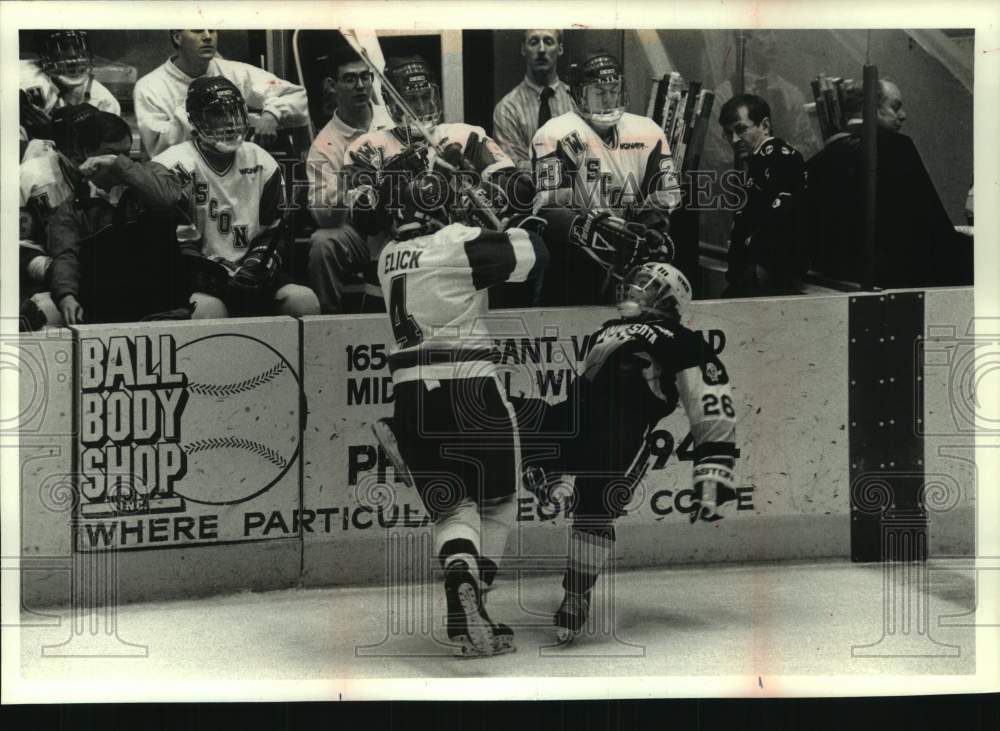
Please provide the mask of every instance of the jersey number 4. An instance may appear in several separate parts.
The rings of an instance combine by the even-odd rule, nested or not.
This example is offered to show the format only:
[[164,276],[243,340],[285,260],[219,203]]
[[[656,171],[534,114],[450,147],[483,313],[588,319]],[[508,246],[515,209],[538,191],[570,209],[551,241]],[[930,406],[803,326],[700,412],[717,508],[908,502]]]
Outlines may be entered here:
[[390,287],[389,308],[388,307],[391,325],[396,342],[402,349],[419,344],[423,338],[423,333],[413,317],[406,310],[406,275],[402,274],[392,278]]

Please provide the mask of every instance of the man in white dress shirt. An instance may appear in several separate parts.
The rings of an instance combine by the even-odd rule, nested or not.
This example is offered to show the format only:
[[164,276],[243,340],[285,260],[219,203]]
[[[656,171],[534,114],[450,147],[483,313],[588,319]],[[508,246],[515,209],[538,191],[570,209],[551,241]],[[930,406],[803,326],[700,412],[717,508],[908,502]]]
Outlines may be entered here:
[[336,107],[332,117],[316,136],[307,156],[307,177],[310,184],[309,199],[310,211],[319,228],[313,233],[309,253],[308,277],[310,286],[317,295],[324,313],[342,312],[344,307],[343,295],[345,283],[363,273],[376,252],[369,249],[369,241],[347,219],[344,197],[346,187],[342,178],[346,150],[354,140],[369,131],[390,128],[395,124],[383,105],[373,103],[372,73],[358,55],[347,46],[331,55],[329,76],[324,80],[325,90],[334,96]]

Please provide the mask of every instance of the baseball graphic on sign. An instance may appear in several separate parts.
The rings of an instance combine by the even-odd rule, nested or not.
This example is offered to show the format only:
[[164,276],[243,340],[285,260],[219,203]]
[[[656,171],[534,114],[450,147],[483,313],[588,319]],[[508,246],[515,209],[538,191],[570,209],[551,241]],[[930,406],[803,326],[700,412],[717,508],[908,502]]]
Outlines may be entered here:
[[181,420],[179,441],[186,460],[186,472],[175,484],[175,493],[196,504],[230,505],[246,501],[265,492],[285,475],[297,458],[300,444],[300,390],[298,377],[290,362],[279,352],[263,341],[246,335],[218,334],[192,341],[176,349],[177,369],[187,377],[187,399]]

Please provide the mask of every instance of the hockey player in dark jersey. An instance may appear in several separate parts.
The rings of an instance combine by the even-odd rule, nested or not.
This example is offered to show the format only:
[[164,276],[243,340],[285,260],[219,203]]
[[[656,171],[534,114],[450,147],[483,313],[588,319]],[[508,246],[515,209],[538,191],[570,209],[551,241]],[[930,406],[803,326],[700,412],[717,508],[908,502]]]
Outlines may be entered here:
[[378,272],[395,341],[388,362],[394,383],[394,417],[377,422],[372,428],[400,476],[414,486],[433,521],[433,546],[444,570],[448,613],[447,632],[464,656],[481,657],[513,651],[513,634],[509,627],[492,622],[483,605],[481,579],[491,582],[515,518],[515,499],[520,471],[520,450],[516,419],[498,374],[499,353],[483,323],[488,311],[487,289],[508,282],[523,282],[545,266],[547,251],[539,236],[516,226],[500,232],[477,224],[460,195],[457,200],[441,176],[409,169],[407,161],[389,159],[384,168],[400,173],[382,178],[375,204],[390,221],[390,239],[379,256]]
[[645,435],[680,404],[688,415],[694,444],[694,472],[695,509],[691,514],[691,522],[719,520],[718,505],[734,497],[735,413],[727,370],[700,335],[680,324],[691,299],[691,287],[681,272],[667,263],[651,262],[636,267],[626,278],[617,307],[622,317],[605,323],[593,336],[581,373],[572,383],[566,401],[548,408],[533,400],[518,402],[519,415],[537,408],[543,413],[541,433],[532,435],[524,428],[525,450],[541,456],[554,443],[549,434],[573,435],[558,445],[557,459],[526,457],[525,485],[544,502],[550,501],[558,473],[576,474],[569,558],[563,581],[565,596],[553,619],[561,642],[571,641],[580,631],[588,617],[592,589],[610,554],[615,537],[614,520],[619,517],[645,471],[650,454]]

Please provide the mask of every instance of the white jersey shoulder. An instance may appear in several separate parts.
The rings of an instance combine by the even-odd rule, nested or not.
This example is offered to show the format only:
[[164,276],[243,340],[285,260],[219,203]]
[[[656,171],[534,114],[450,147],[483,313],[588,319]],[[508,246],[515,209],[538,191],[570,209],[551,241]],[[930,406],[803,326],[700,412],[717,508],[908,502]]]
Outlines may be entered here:
[[433,233],[407,240],[389,242],[379,256],[378,272],[396,342],[393,352],[414,350],[467,348],[472,340],[479,347],[492,347],[484,324],[488,311],[488,288],[505,281],[524,282],[538,262],[536,246],[525,231],[515,228],[502,233],[458,224],[451,224]]
[[45,220],[64,201],[73,196],[73,190],[64,175],[60,163],[60,156],[53,148],[22,163],[19,170],[20,186],[20,207],[32,206]]
[[225,170],[215,169],[200,152],[194,142],[189,140],[167,149],[152,160],[174,171],[184,180],[191,183],[197,228],[202,238],[202,251],[205,256],[221,258],[236,263],[243,259],[252,240],[277,222],[261,219],[262,203],[267,185],[277,173],[278,165],[269,153],[254,143],[246,142],[239,147]]
[[[21,60],[19,71],[19,86],[26,94],[31,103],[48,113],[57,108],[65,105],[59,89],[42,70],[36,61],[30,60]],[[99,110],[117,115],[121,113],[120,104],[110,91],[96,79],[91,78],[89,82],[89,97],[87,101]]]

